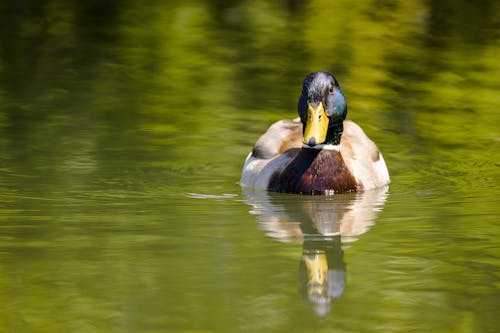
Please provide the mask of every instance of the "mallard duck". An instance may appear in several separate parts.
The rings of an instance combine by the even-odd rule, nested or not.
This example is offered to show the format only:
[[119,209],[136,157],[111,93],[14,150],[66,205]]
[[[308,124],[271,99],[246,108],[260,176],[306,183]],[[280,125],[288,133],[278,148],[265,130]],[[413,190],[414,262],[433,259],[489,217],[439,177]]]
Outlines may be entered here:
[[369,190],[387,185],[390,181],[388,171],[383,157],[374,142],[370,140],[359,126],[351,121],[346,121],[347,105],[339,83],[331,73],[321,71],[312,73],[306,76],[298,103],[298,111],[299,117],[293,120],[280,120],[273,124],[269,128],[258,140],[245,161],[240,182],[241,186],[277,192],[304,194],[331,194]]

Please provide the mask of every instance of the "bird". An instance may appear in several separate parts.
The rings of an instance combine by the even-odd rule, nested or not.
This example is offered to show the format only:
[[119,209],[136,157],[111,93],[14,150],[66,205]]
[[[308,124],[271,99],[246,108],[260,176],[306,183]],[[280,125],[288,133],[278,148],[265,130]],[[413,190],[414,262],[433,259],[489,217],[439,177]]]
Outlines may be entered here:
[[347,103],[338,81],[333,75],[325,71],[309,73],[304,80],[297,108],[299,117],[292,120],[280,120],[272,124],[257,141],[245,160],[240,181],[240,186],[273,192],[316,195],[330,195],[349,192],[360,192],[386,186],[391,182],[384,158],[374,142],[368,138],[359,125],[349,120],[345,120],[347,113]]

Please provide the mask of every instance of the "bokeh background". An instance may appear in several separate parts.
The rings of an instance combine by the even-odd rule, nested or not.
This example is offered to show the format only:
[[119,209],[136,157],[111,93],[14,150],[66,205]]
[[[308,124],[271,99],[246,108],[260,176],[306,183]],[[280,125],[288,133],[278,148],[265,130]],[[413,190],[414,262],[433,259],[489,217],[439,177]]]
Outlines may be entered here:
[[[496,332],[500,325],[497,313],[500,306],[499,180],[500,70],[500,5],[498,1],[379,0],[361,1],[103,1],[19,0],[0,3],[0,332],[480,332]],[[345,290],[326,314],[318,315],[301,295],[297,275],[303,245],[286,241],[268,231],[237,184],[244,159],[256,140],[274,120],[296,117],[296,104],[305,74],[324,69],[336,74],[347,100],[350,119],[355,120],[380,147],[393,180],[374,226],[343,249],[346,272]],[[285,211],[287,196],[267,198]],[[359,200],[353,196],[338,200]]]

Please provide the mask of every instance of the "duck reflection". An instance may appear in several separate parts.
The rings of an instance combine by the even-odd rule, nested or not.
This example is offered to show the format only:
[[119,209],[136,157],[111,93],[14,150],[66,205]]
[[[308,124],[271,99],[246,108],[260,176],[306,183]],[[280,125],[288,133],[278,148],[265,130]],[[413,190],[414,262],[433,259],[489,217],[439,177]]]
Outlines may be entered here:
[[303,249],[299,267],[299,280],[301,292],[304,298],[308,300],[318,315],[324,315],[330,312],[330,305],[332,300],[341,296],[344,290],[346,270],[346,266],[343,259],[343,248],[349,243],[353,242],[373,225],[378,214],[382,209],[387,197],[387,187],[376,190],[331,196],[305,196],[278,194],[244,189],[245,202],[253,208],[249,211],[256,216],[263,229],[267,231],[268,235],[283,242],[303,243]]

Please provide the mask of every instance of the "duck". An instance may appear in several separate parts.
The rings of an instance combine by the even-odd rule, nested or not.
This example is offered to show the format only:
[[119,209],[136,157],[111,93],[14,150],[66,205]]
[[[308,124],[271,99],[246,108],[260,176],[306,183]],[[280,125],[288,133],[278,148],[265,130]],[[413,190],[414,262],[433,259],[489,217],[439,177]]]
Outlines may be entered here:
[[298,117],[291,120],[280,120],[272,124],[258,140],[244,162],[240,182],[240,186],[272,192],[317,195],[330,195],[349,192],[360,192],[387,186],[390,182],[389,173],[382,154],[375,144],[354,121],[346,120],[347,110],[347,103],[338,81],[333,75],[325,71],[309,73],[304,79],[297,107]]

